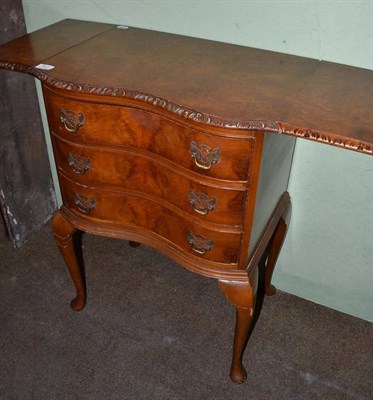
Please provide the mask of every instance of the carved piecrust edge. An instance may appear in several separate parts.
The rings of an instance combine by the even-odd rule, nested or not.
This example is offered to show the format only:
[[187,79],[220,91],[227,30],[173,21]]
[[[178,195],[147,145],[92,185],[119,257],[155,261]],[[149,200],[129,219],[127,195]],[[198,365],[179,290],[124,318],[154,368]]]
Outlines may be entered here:
[[292,136],[303,138],[308,140],[315,141],[339,147],[372,155],[373,153],[373,149],[372,144],[366,142],[354,140],[337,134],[333,134],[296,126],[281,122],[276,122],[277,128],[276,132]]
[[93,85],[74,83],[61,80],[52,77],[34,67],[22,64],[0,61],[0,69],[4,69],[26,73],[34,76],[40,80],[56,88],[73,92],[87,93],[97,95],[127,98],[152,105],[194,122],[218,127],[242,130],[268,131],[307,139],[363,153],[372,155],[373,151],[372,144],[367,142],[355,140],[333,133],[327,133],[300,127],[279,121],[255,120],[246,119],[242,120],[225,118],[199,112],[186,108],[159,97],[129,89],[97,86]]

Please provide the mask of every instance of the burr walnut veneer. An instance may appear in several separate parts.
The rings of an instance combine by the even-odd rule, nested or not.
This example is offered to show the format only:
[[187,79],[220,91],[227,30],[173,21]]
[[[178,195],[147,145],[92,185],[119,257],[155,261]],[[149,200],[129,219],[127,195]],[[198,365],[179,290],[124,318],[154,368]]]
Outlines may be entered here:
[[372,154],[372,80],[369,71],[287,55],[129,27],[70,20],[66,20],[0,46],[0,68],[29,73],[41,80],[63,202],[53,221],[54,236],[69,269],[78,294],[70,306],[80,311],[86,303],[85,284],[73,242],[76,230],[129,240],[132,246],[143,243],[158,249],[189,270],[218,280],[219,287],[236,308],[236,321],[231,379],[240,384],[247,377],[241,361],[252,320],[258,289],[258,265],[261,260],[265,262],[264,289],[268,295],[276,292],[269,282],[285,236],[290,214],[290,197],[286,191],[296,137],[302,137],[368,154]]

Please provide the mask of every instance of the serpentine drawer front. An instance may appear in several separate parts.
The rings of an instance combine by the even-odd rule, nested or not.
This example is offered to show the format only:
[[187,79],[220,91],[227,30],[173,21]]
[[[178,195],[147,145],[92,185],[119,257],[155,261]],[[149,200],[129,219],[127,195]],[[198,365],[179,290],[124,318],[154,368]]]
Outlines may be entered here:
[[73,140],[77,143],[86,143],[106,145],[110,144],[142,149],[172,161],[185,168],[205,176],[228,180],[247,181],[253,148],[253,140],[243,138],[237,135],[233,138],[224,136],[219,132],[207,132],[186,126],[182,124],[148,111],[122,106],[105,105],[73,100],[58,95],[47,89],[44,94],[49,115],[48,118],[51,131],[67,140]]
[[108,146],[104,149],[98,146],[74,144],[53,136],[53,143],[58,166],[60,171],[77,183],[92,185],[96,187],[110,187],[118,191],[137,191],[152,197],[156,196],[194,217],[198,217],[211,222],[233,225],[243,228],[243,207],[246,195],[246,190],[244,186],[234,185],[229,186],[229,182],[222,182],[215,180],[203,181],[196,173],[189,173],[178,165],[155,157],[149,153],[137,152],[132,149],[120,149]]
[[[212,261],[229,269],[233,265],[237,265],[244,215],[243,211],[247,190],[247,183],[239,181],[247,176],[252,155],[253,138],[228,138],[190,128],[147,111],[115,105],[103,105],[73,100],[59,96],[45,88],[45,96],[64,205],[83,218],[96,222],[108,221],[119,226],[129,227],[136,225],[181,251],[190,253],[194,256]],[[214,149],[205,143],[214,143]],[[173,151],[175,144],[179,149]],[[158,142],[154,145],[153,138]]]
[[287,229],[290,217],[290,199],[287,188],[296,136],[365,153],[372,154],[372,76],[359,69],[255,49],[135,28],[119,29],[115,25],[66,20],[0,46],[0,69],[30,73],[41,80],[63,203],[53,219],[54,237],[69,270],[77,293],[70,306],[76,311],[83,309],[86,302],[86,289],[73,240],[76,230],[128,240],[133,247],[141,243],[159,250],[190,271],[218,280],[218,286],[236,309],[236,323],[230,377],[236,383],[242,383],[247,378],[242,359],[256,305],[258,290],[270,295],[275,293],[271,278]]
[[[72,182],[60,174],[60,180],[65,205],[73,211],[78,213],[79,217],[97,223],[101,220],[113,222],[114,224],[128,226],[135,225],[157,235],[161,239],[165,239],[182,250],[221,264],[238,264],[238,251],[241,238],[241,231],[234,229],[226,229],[220,226],[202,224],[196,219],[188,218],[187,214],[181,212],[177,209],[170,208],[166,205],[143,197],[137,193],[125,194],[115,191],[111,191],[83,186]],[[210,246],[203,251],[197,251],[197,235],[205,237],[206,241],[210,241]],[[195,243],[190,243],[190,230],[196,236]],[[230,265],[224,265],[225,268],[230,268]]]

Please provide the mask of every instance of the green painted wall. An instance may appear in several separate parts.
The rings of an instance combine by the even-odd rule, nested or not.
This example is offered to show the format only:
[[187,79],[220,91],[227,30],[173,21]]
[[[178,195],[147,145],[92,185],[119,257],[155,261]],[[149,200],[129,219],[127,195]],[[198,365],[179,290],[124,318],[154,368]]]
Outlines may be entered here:
[[[293,212],[290,230],[275,272],[274,281],[278,288],[332,308],[369,320],[373,319],[373,158],[359,154],[303,140],[298,140],[289,188],[293,201]],[[65,18],[83,19],[135,26],[261,48],[366,68],[373,69],[373,1],[344,0],[336,1],[285,1],[281,0],[265,1],[189,1],[177,0],[129,1],[89,0],[81,1],[51,0],[47,1],[23,0],[25,14],[28,31],[32,31]]]

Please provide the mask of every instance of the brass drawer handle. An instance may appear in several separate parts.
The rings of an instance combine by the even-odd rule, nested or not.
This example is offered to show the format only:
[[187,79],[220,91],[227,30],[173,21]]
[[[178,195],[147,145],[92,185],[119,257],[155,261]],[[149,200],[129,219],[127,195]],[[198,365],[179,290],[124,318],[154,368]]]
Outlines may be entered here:
[[205,251],[210,251],[213,247],[213,240],[211,239],[206,238],[200,234],[196,234],[194,233],[190,230],[189,232],[188,230],[188,243],[192,245],[192,250],[199,254],[204,254],[207,252]]
[[217,201],[215,197],[210,197],[204,193],[200,192],[194,192],[191,188],[189,191],[189,202],[193,207],[194,211],[200,214],[205,215],[210,211],[212,211],[215,209]]
[[219,163],[220,159],[221,152],[219,148],[212,149],[208,146],[203,144],[198,144],[193,140],[190,144],[190,153],[192,158],[194,158],[195,164],[199,167],[203,169],[210,169],[213,164]]
[[88,198],[84,196],[74,193],[74,201],[80,211],[85,214],[89,214],[91,211],[95,209],[96,204],[96,200],[93,198]]
[[74,154],[70,152],[68,154],[68,165],[72,167],[73,172],[77,174],[84,175],[91,167],[91,159],[89,158],[85,158],[81,156],[78,154]]
[[60,120],[64,125],[65,129],[72,133],[76,133],[85,123],[85,118],[83,113],[76,113],[72,111],[66,110],[65,110],[61,108],[60,111]]

